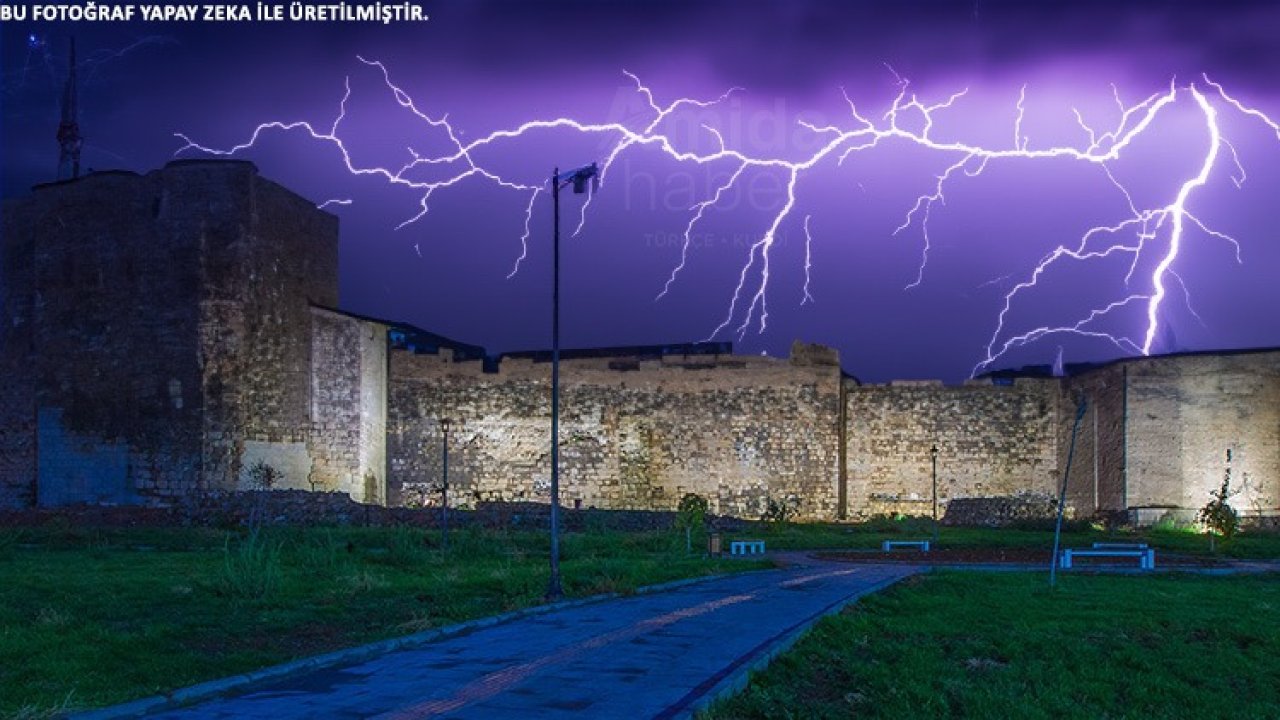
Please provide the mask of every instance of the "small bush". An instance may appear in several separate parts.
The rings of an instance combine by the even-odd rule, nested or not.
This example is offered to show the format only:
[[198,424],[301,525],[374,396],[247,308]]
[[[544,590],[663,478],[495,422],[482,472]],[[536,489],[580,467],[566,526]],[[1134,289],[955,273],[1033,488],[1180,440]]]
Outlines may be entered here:
[[678,505],[676,523],[678,528],[683,529],[686,542],[686,553],[692,553],[692,537],[695,532],[701,532],[705,525],[709,504],[706,499],[694,493],[688,493],[683,496]]
[[1156,521],[1150,528],[1151,532],[1164,533],[1177,533],[1194,532],[1196,528],[1195,524],[1177,516],[1173,513],[1167,513]]
[[883,513],[872,516],[862,523],[842,529],[846,532],[853,532],[877,534],[895,534],[914,535],[933,532],[934,524],[931,517],[915,515],[909,516],[901,513],[893,514]]
[[790,522],[798,512],[800,500],[797,496],[793,495],[779,500],[769,497],[765,498],[764,508],[760,520],[774,527],[785,525]]
[[897,516],[882,513],[871,517],[864,523],[864,527],[868,532],[883,533],[897,533],[902,531],[902,516]]
[[1197,520],[1204,525],[1210,538],[1210,547],[1211,551],[1215,549],[1215,537],[1221,536],[1224,544],[1230,542],[1237,532],[1240,525],[1240,519],[1236,510],[1229,503],[1229,499],[1237,492],[1232,492],[1230,487],[1231,475],[1231,469],[1227,468],[1220,488],[1215,492],[1210,493],[1212,499],[1197,513]]
[[277,469],[264,461],[260,460],[249,468],[248,473],[252,489],[265,491],[274,489],[277,484],[282,480],[283,474]]

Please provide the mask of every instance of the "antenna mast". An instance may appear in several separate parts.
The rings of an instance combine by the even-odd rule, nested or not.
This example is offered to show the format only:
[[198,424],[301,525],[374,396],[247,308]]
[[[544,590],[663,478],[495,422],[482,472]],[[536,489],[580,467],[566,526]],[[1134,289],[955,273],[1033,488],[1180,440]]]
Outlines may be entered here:
[[57,133],[57,138],[60,148],[60,153],[57,180],[78,179],[80,172],[81,149],[83,141],[78,122],[78,96],[75,40],[72,36],[67,80],[64,89],[61,111],[61,120]]

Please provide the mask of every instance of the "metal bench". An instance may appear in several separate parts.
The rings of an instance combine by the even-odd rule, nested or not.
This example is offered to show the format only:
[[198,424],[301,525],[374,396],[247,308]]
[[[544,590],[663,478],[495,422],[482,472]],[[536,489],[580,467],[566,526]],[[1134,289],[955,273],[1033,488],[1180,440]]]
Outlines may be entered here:
[[739,555],[762,554],[766,552],[764,540],[737,540],[730,543],[730,555]]
[[1062,569],[1069,569],[1073,567],[1073,560],[1077,557],[1135,557],[1139,559],[1140,569],[1147,570],[1155,569],[1155,550],[1150,548],[1124,549],[1095,548],[1093,549],[1065,549],[1060,552],[1059,565]]
[[887,552],[897,547],[914,547],[926,553],[930,550],[930,540],[899,540],[895,541],[889,540],[882,541],[882,551]]

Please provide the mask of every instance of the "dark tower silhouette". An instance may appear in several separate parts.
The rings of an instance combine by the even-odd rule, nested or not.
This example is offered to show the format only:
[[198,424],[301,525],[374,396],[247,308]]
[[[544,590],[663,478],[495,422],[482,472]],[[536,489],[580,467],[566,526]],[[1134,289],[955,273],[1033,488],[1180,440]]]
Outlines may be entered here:
[[80,156],[83,141],[78,123],[78,99],[75,42],[74,36],[71,40],[68,75],[64,90],[61,111],[61,121],[56,135],[60,148],[60,155],[57,179],[62,180],[78,178],[80,171]]

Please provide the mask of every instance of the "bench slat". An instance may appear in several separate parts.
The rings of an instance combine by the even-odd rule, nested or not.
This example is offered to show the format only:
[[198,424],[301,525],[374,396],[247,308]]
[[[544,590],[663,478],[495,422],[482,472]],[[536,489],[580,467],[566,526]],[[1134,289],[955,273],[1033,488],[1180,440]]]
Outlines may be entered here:
[[1095,547],[1091,549],[1078,548],[1080,549],[1069,548],[1062,550],[1058,561],[1061,568],[1070,569],[1073,565],[1073,557],[1135,557],[1139,559],[1139,567],[1144,570],[1155,569],[1155,550],[1150,548],[1140,549],[1125,549],[1115,548],[1111,549]]
[[896,541],[886,540],[882,542],[882,551],[887,552],[891,550],[895,547],[917,547],[926,552],[930,550],[930,541],[926,540],[902,541]]
[[764,540],[739,540],[730,542],[730,555],[764,554],[766,549]]

